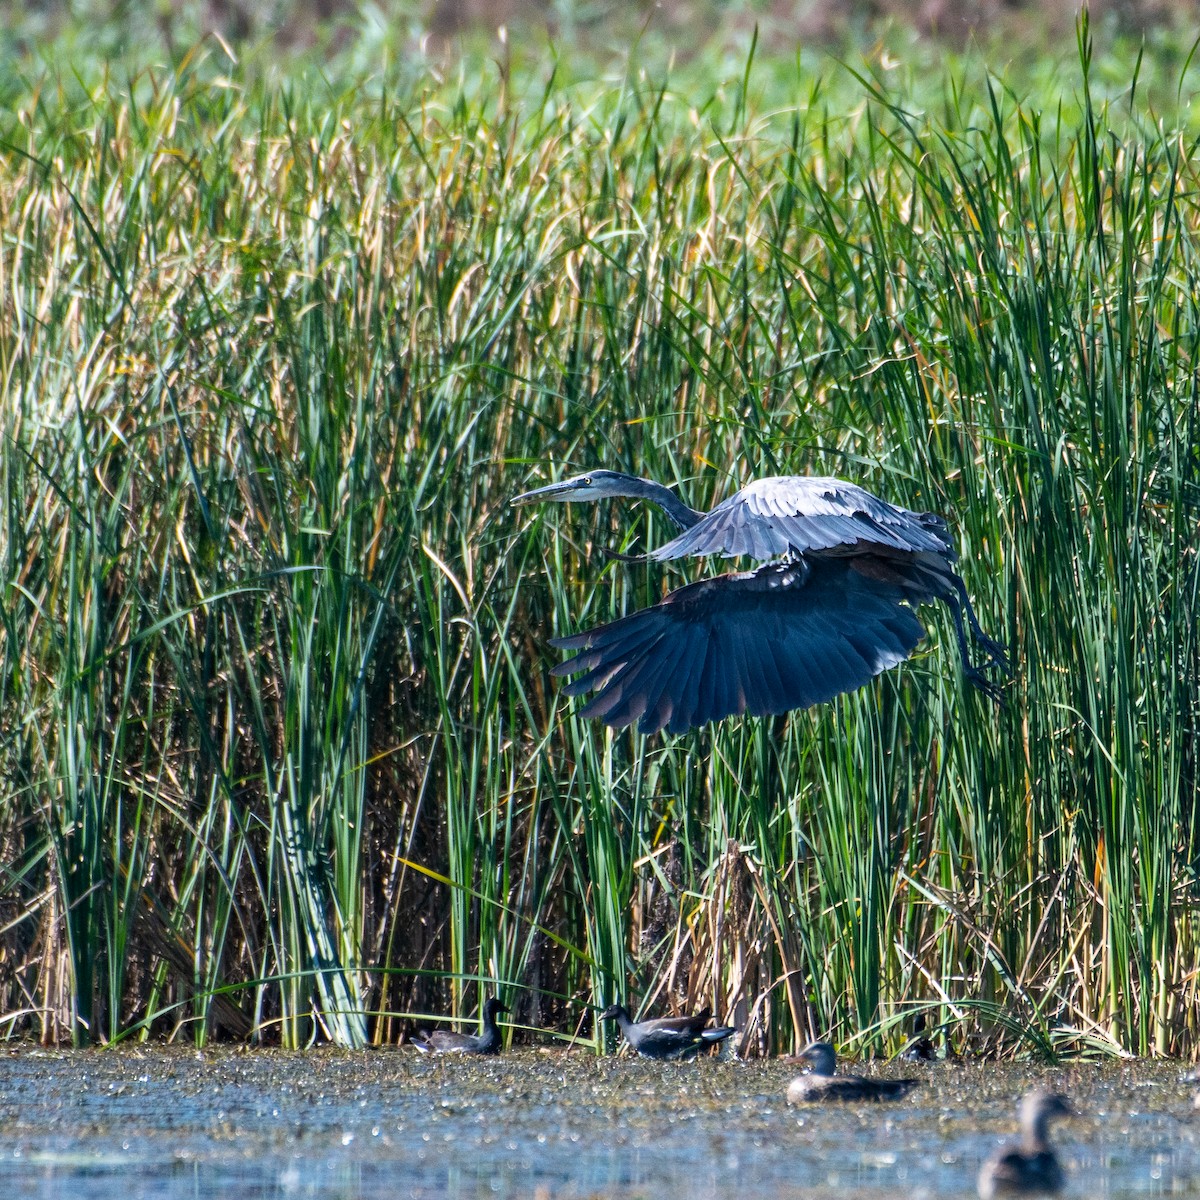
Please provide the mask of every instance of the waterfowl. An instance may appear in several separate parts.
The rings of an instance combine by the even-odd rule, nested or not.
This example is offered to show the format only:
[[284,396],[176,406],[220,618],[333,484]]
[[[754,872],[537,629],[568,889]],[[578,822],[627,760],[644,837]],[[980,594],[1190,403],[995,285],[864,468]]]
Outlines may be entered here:
[[919,1013],[912,1021],[912,1036],[897,1056],[903,1062],[933,1062],[937,1060],[937,1053],[932,1041],[927,1034],[928,1023],[924,1013]]
[[798,1077],[790,1083],[787,1093],[787,1101],[792,1104],[805,1103],[876,1101],[899,1099],[921,1081],[915,1078],[883,1079],[851,1075],[836,1075],[836,1056],[833,1046],[826,1042],[815,1042],[806,1047],[798,1057],[811,1064],[809,1073]]
[[1073,1115],[1073,1110],[1065,1095],[1037,1089],[1023,1096],[1019,1109],[1021,1140],[1016,1146],[1001,1147],[984,1162],[978,1177],[978,1193],[982,1200],[991,1200],[995,1197],[1017,1197],[1050,1196],[1059,1192],[1065,1183],[1065,1174],[1048,1140],[1048,1123],[1055,1117]]
[[937,1052],[931,1040],[925,1036],[914,1036],[896,1057],[902,1062],[927,1063],[936,1062],[938,1057]]
[[734,1027],[706,1028],[712,1014],[707,1007],[693,1016],[652,1019],[634,1023],[623,1005],[612,1004],[601,1013],[599,1020],[616,1020],[625,1039],[639,1055],[658,1059],[675,1060],[692,1058],[703,1048],[717,1044],[737,1031]]
[[500,1052],[502,1038],[495,1021],[496,1014],[510,1011],[497,997],[489,997],[483,1007],[483,1034],[472,1035],[454,1031],[419,1032],[412,1038],[412,1044],[423,1053],[496,1055]]

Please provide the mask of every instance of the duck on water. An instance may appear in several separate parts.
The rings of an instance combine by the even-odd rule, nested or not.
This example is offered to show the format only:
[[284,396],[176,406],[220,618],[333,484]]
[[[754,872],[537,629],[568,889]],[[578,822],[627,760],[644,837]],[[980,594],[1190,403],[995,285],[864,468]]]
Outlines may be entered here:
[[799,1057],[811,1064],[809,1073],[799,1076],[790,1083],[786,1094],[790,1104],[839,1102],[883,1101],[899,1099],[922,1081],[915,1078],[884,1079],[836,1073],[837,1060],[833,1046],[826,1042],[815,1042],[806,1047]]
[[1023,1096],[1019,1110],[1021,1137],[1018,1145],[998,1148],[982,1165],[977,1183],[980,1200],[992,1200],[999,1197],[1055,1196],[1064,1186],[1065,1174],[1048,1139],[1048,1124],[1057,1117],[1074,1115],[1074,1111],[1065,1095],[1037,1088]]

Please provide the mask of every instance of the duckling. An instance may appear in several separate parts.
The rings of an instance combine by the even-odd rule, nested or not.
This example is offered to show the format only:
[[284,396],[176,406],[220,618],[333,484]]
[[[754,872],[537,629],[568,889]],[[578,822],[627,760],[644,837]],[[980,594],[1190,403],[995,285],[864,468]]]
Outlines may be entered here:
[[496,1014],[510,1011],[497,997],[489,997],[483,1007],[483,1034],[471,1035],[454,1031],[435,1031],[431,1033],[420,1032],[412,1038],[412,1043],[421,1053],[494,1055],[499,1053],[503,1041],[495,1020]]
[[826,1042],[814,1042],[804,1049],[798,1057],[811,1063],[810,1072],[793,1080],[788,1087],[787,1101],[791,1104],[851,1101],[875,1101],[899,1099],[922,1081],[915,1078],[881,1079],[850,1075],[836,1075],[836,1054],[832,1045]]
[[978,1178],[978,1193],[982,1200],[992,1200],[996,1197],[1050,1196],[1058,1193],[1064,1185],[1065,1174],[1048,1140],[1048,1123],[1055,1117],[1073,1115],[1073,1110],[1066,1096],[1038,1088],[1023,1096],[1019,1109],[1021,1139],[1019,1145],[999,1148],[982,1165]]
[[710,1011],[707,1007],[693,1016],[652,1019],[634,1023],[625,1007],[617,1003],[607,1007],[599,1016],[599,1020],[616,1020],[625,1039],[639,1055],[657,1059],[676,1060],[693,1058],[702,1048],[719,1043],[737,1031],[734,1027],[705,1028],[710,1018]]

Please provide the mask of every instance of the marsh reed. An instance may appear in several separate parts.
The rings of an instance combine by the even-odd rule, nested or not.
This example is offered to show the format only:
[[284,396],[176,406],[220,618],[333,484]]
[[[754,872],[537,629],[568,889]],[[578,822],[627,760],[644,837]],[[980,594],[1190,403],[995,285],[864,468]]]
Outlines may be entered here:
[[[934,81],[913,70],[799,76],[782,62],[748,59],[707,85],[698,70],[578,80],[520,59],[454,76],[241,73],[212,47],[168,68],[29,81],[0,120],[0,1001],[4,1034],[86,1042],[155,1035],[352,1044],[395,1039],[419,1013],[475,1010],[482,993],[501,987],[523,1025],[591,1038],[589,1005],[638,996],[662,1010],[706,1001],[744,1026],[744,1051],[784,1050],[818,1032],[867,1050],[896,1047],[921,1009],[957,1048],[1045,1055],[1111,1049],[1190,1055],[1197,1048],[1196,761],[1200,714],[1197,154],[1186,110],[1163,115],[1135,88],[1112,99],[1096,81],[1086,27],[1076,63],[1023,95],[975,66]],[[925,650],[865,690],[820,709],[649,740],[580,720],[551,677],[549,637],[651,602],[680,574],[604,558],[666,536],[660,517],[632,508],[509,510],[506,497],[566,469],[602,465],[673,483],[702,508],[758,474],[815,472],[849,477],[894,502],[950,516],[982,623],[1011,645],[1018,676],[999,709],[962,682],[947,621],[928,609]]]

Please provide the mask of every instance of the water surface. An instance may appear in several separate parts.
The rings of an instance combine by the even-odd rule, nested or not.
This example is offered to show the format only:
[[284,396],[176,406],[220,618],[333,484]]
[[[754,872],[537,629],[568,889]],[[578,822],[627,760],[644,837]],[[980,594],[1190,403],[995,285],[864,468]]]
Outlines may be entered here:
[[1177,1063],[1084,1064],[1054,1069],[947,1063],[879,1067],[880,1074],[920,1074],[925,1084],[898,1104],[789,1109],[783,1094],[796,1068],[780,1062],[704,1062],[672,1064],[527,1049],[492,1060],[430,1060],[407,1048],[347,1053],[154,1049],[62,1053],[19,1048],[0,1057],[0,1196],[191,1200],[224,1197],[408,1198],[586,1200],[862,1197],[973,1197],[977,1166],[996,1144],[1013,1134],[1015,1100],[1034,1083],[1065,1089],[1084,1115],[1058,1126],[1058,1142],[1070,1175],[1068,1197],[1200,1196],[1200,1117]]

